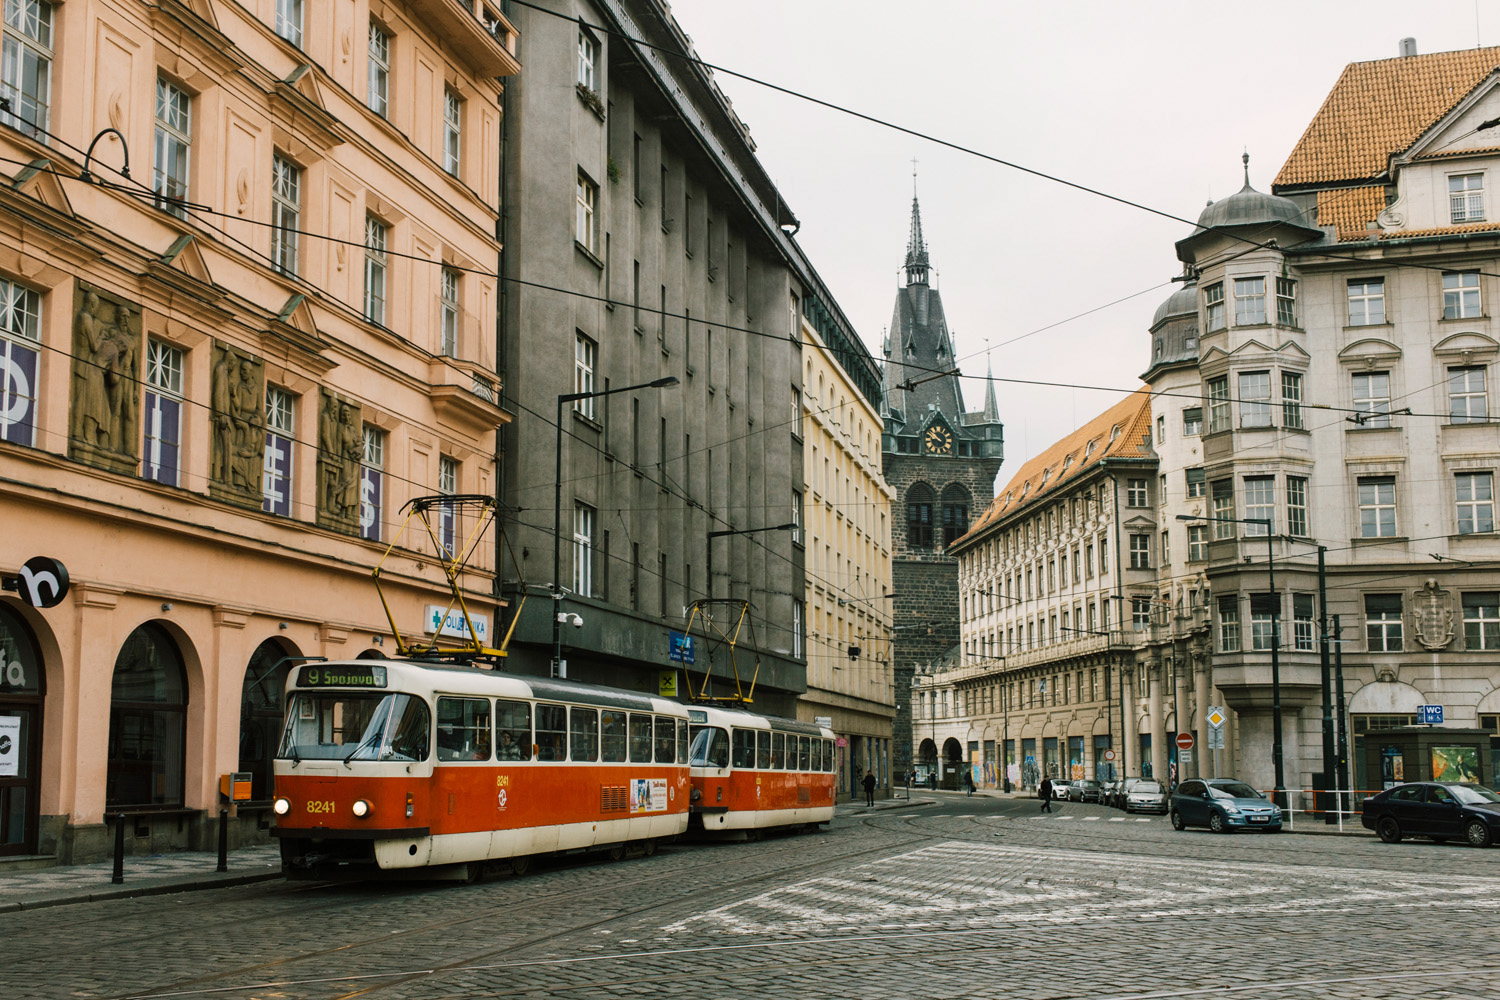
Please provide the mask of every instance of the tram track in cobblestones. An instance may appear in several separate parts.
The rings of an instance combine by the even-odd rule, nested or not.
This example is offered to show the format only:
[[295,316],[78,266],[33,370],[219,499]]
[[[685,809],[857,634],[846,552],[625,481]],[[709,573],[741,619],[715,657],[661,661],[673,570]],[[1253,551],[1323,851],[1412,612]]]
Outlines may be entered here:
[[[831,854],[791,866],[772,867],[769,857],[754,873],[637,907],[613,912],[601,918],[513,941],[431,968],[248,984],[226,985],[228,980],[342,953],[352,954],[372,945],[388,946],[440,931],[450,932],[463,926],[494,920],[494,911],[508,905],[523,905],[536,912],[549,912],[571,900],[596,899],[601,890],[594,886],[516,900],[496,900],[481,914],[460,918],[446,917],[420,926],[344,942],[335,947],[309,951],[143,989],[98,996],[98,1000],[151,1000],[159,998],[217,995],[306,984],[382,979],[391,981],[337,994],[343,1000],[372,995],[418,979],[460,971],[502,954],[515,956],[564,936],[578,934],[668,907],[692,906],[693,902],[717,898],[734,889],[772,879],[782,880],[812,870],[901,849],[933,839],[929,834],[913,836],[910,830],[887,831],[898,838],[874,847]],[[657,871],[626,882],[609,881],[608,892],[627,897],[633,889],[648,887],[659,891],[669,878],[677,884],[697,882],[704,873],[724,870],[722,858],[665,875]],[[299,914],[317,913],[324,917],[336,917],[340,909],[359,909],[369,906],[369,897],[363,894],[357,899],[342,898]],[[489,882],[489,886],[513,884],[520,890],[551,872],[534,872],[529,876]],[[852,823],[873,829],[873,817],[862,817]],[[569,867],[617,870],[613,865],[579,865]],[[713,852],[715,844],[691,849],[692,854]],[[321,883],[308,889],[328,889],[331,884]],[[837,836],[837,829],[821,836]],[[461,892],[474,887],[454,888]]]

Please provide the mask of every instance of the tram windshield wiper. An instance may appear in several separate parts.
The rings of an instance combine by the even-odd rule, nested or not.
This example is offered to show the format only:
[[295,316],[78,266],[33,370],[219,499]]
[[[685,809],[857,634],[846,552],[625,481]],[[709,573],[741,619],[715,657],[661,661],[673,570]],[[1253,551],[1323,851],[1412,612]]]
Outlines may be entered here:
[[372,731],[346,756],[342,759],[346,768],[352,769],[350,762],[359,752],[382,735],[383,730],[383,726],[372,727]]

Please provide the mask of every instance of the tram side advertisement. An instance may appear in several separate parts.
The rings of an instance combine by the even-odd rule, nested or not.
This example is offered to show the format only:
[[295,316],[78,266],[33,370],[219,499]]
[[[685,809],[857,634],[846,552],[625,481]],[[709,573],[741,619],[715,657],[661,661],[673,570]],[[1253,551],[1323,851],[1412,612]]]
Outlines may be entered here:
[[669,797],[669,782],[665,779],[638,779],[632,779],[630,806],[631,813],[663,812],[667,810]]

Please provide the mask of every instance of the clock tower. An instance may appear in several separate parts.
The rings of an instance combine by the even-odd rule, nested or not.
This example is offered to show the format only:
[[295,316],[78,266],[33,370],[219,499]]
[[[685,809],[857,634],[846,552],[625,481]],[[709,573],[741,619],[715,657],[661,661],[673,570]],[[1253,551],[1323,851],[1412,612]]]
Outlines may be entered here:
[[[918,200],[914,195],[911,211],[911,230],[904,267],[905,284],[898,290],[891,325],[884,341],[882,466],[884,477],[895,492],[892,514],[893,665],[897,706],[892,761],[896,774],[924,761],[923,744],[927,740],[926,757],[959,755],[968,760],[968,746],[940,748],[918,722],[913,732],[911,676],[957,647],[959,636],[957,561],[946,554],[946,546],[968,529],[970,513],[984,511],[994,497],[994,480],[1003,459],[1003,432],[992,382],[986,386],[983,409],[967,412],[957,376],[930,376],[955,369],[954,346],[938,289],[932,286],[930,257],[923,237]],[[986,734],[971,735],[982,755]],[[944,764],[949,782],[960,774]]]

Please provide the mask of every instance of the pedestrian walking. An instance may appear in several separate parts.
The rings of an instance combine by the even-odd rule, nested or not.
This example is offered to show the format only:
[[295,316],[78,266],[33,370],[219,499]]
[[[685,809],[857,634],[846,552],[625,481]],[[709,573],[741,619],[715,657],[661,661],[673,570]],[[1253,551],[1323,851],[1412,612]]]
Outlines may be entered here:
[[1041,801],[1040,811],[1050,813],[1053,788],[1050,777],[1044,777],[1039,785],[1038,794]]
[[867,806],[873,806],[875,803],[874,795],[877,784],[877,780],[873,772],[865,774],[863,781],[863,785],[865,792]]
[[966,795],[971,797],[974,794],[976,787],[972,771],[971,769],[965,772]]

